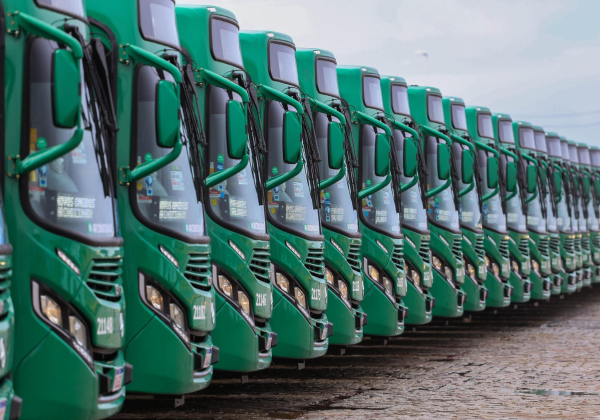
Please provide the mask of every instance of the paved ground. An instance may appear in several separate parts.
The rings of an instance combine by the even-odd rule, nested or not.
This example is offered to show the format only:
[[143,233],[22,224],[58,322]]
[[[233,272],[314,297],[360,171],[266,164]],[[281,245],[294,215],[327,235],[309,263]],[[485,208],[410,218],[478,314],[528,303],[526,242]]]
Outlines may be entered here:
[[329,356],[307,362],[305,370],[299,371],[290,366],[276,365],[265,371],[250,376],[250,382],[243,385],[235,378],[217,377],[208,390],[185,397],[185,405],[175,409],[173,399],[148,396],[130,396],[117,419],[276,418],[292,419],[353,418],[478,418],[571,419],[600,418],[600,286],[560,299],[553,299],[549,302],[530,303],[513,308],[473,315],[470,322],[466,320],[440,321],[425,327],[420,327],[384,344],[381,340],[366,340],[362,345],[349,348],[344,356]]

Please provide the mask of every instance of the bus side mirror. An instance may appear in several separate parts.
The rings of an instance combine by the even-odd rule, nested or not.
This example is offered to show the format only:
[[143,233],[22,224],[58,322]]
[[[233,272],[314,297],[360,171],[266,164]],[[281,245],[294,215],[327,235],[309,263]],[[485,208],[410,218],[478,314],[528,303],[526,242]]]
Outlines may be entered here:
[[489,189],[493,189],[497,188],[498,184],[498,160],[493,156],[488,156],[487,161],[487,183]]
[[284,115],[283,130],[283,158],[285,163],[290,164],[296,164],[299,162],[301,149],[301,116],[295,112],[291,111],[286,111]]
[[517,184],[517,169],[515,161],[511,161],[506,163],[506,188],[507,192],[514,192],[516,188]]
[[239,160],[245,155],[247,144],[246,117],[243,103],[233,100],[229,100],[226,106],[226,115],[227,121],[226,125],[227,131],[227,140],[228,154],[231,159]]
[[536,190],[537,184],[537,170],[535,166],[533,165],[528,165],[527,168],[527,192],[531,194],[532,192],[533,194]]
[[55,126],[65,128],[71,128],[76,127],[80,116],[82,99],[81,94],[81,75],[75,57],[71,51],[64,49],[58,49],[53,52],[52,67],[52,90],[53,112],[53,118]]
[[447,180],[450,175],[451,164],[450,159],[450,154],[448,146],[444,143],[438,143],[437,153],[438,157],[437,159],[438,173],[438,178],[441,180]]
[[329,168],[338,170],[342,167],[344,156],[344,133],[341,124],[337,122],[329,122],[328,127],[328,144]]
[[404,176],[408,178],[412,178],[416,175],[417,171],[417,149],[416,140],[411,137],[406,137],[404,141],[403,152],[403,168]]
[[465,184],[470,184],[473,182],[474,172],[474,156],[472,152],[468,149],[462,149],[462,156],[461,160],[462,164],[462,182]]
[[380,177],[386,176],[389,174],[390,164],[390,143],[387,135],[383,133],[379,133],[376,138],[375,151],[375,174]]
[[177,93],[178,86],[174,83],[166,80],[160,80],[157,85],[156,92],[156,133],[157,143],[160,147],[167,148],[173,148],[179,137],[180,129],[179,111],[180,107],[179,99]]

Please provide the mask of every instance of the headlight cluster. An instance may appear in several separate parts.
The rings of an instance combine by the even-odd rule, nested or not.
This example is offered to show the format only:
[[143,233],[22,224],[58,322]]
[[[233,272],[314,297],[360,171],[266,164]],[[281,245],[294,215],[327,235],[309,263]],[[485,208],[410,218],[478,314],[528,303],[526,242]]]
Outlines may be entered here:
[[531,268],[539,277],[540,275],[540,270],[539,272],[540,266],[540,265],[538,261],[537,261],[533,258],[530,259]]
[[500,280],[500,269],[499,265],[495,262],[486,254],[485,257],[486,264],[488,268],[494,275],[496,277]]
[[86,324],[83,319],[74,308],[44,285],[33,281],[32,284],[32,293],[34,301],[34,308],[39,317],[43,320],[68,343],[72,346],[81,357],[93,368],[93,359],[91,353],[91,344],[90,335]]
[[468,262],[466,261],[467,272],[469,276],[471,279],[476,281],[477,279],[477,271],[474,265],[470,262]]
[[394,290],[394,286],[393,282],[389,279],[387,275],[381,271],[373,264],[366,259],[364,261],[364,267],[366,267],[366,273],[369,278],[380,286],[388,296],[390,300],[395,303]]
[[441,273],[449,280],[452,282],[454,281],[454,277],[453,270],[450,266],[441,259],[435,255],[432,255],[432,264],[435,269]]
[[351,307],[349,286],[348,285],[341,275],[332,270],[328,267],[326,267],[325,270],[326,279],[329,286],[341,297],[344,302],[349,308]]
[[190,340],[185,313],[181,306],[174,296],[173,296],[156,281],[144,273],[139,272],[140,291],[142,294],[142,299],[146,305],[161,317],[166,324],[170,326],[181,340],[189,347],[190,345]]
[[405,260],[404,268],[405,272],[410,280],[419,288],[421,287],[421,276],[418,270],[417,270],[411,265],[409,265]]
[[254,325],[254,321],[251,302],[247,292],[243,290],[240,284],[232,279],[222,272],[218,272],[217,266],[213,265],[213,276],[217,276],[214,282],[217,291],[231,303],[240,310],[240,312],[245,319],[252,325]]
[[302,288],[292,277],[285,274],[280,271],[276,271],[275,278],[275,283],[278,288],[286,294],[291,301],[296,303],[298,308],[303,312],[306,317],[310,317],[308,310],[308,303],[305,291]]
[[518,262],[515,260],[511,260],[511,266],[513,271],[518,275],[520,275],[520,268]]

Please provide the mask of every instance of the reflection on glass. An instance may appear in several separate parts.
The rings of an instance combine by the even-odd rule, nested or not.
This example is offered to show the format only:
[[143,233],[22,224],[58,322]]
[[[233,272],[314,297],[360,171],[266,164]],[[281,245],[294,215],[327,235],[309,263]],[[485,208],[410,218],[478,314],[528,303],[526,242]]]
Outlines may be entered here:
[[[402,220],[402,226],[418,230],[423,231],[428,229],[427,218],[427,212],[423,205],[421,194],[421,189],[418,181],[416,184],[401,194]],[[404,136],[402,132],[398,130],[393,130],[393,139],[398,157],[398,161],[402,166],[403,158]],[[408,184],[414,178],[406,178],[403,173],[400,178],[402,184]]]
[[179,47],[179,41],[175,15],[175,3],[171,0],[139,0],[139,9],[140,28],[143,35],[146,38],[154,40],[162,44]]
[[[461,197],[459,197],[459,217],[461,226],[467,227],[471,229],[480,230],[482,229],[482,218],[479,203],[479,199],[476,188],[473,188],[472,190]],[[460,174],[462,165],[462,157],[463,147],[458,143],[453,143],[453,155],[456,166]],[[459,177],[459,191],[462,191],[469,187],[469,184],[464,184],[462,181],[462,177]],[[464,114],[464,108],[462,105],[463,112]]]
[[363,92],[365,105],[368,107],[382,109],[383,107],[382,97],[380,84],[380,80],[378,77],[370,76],[365,76],[363,79]]
[[478,130],[479,136],[486,137],[490,139],[494,139],[492,120],[491,114],[478,113],[477,118]]
[[[506,217],[503,212],[500,199],[500,195],[498,193],[483,203],[483,224],[486,228],[501,232],[505,232],[507,228],[506,221]],[[487,158],[492,155],[483,150],[478,150],[478,160],[480,168],[480,173],[482,177],[482,196],[490,193],[495,190],[488,187],[487,174]]]
[[59,12],[63,12],[67,14],[81,17],[85,17],[85,13],[82,1],[80,0],[36,0],[36,3],[41,7],[54,10]]
[[[438,224],[454,230],[459,229],[459,216],[454,201],[454,196],[452,188],[448,187],[434,196],[428,198],[428,218]],[[447,181],[439,179],[438,172],[438,168],[437,147],[440,140],[431,136],[427,137],[426,147],[428,175],[428,186],[430,190],[446,184]]]
[[544,132],[536,131],[534,132],[535,144],[535,149],[538,151],[542,152],[547,153],[547,148],[546,137]]
[[499,140],[504,143],[514,144],[514,136],[512,126],[512,120],[500,120],[498,128],[499,130]]
[[551,222],[547,219],[553,218],[551,214],[553,212],[547,207],[548,211],[547,212],[548,217],[546,219],[543,215],[540,200],[539,196],[532,201],[528,203],[527,227],[539,233],[546,233],[546,224],[548,220],[548,230]]
[[546,201],[547,215],[546,219],[547,229],[548,231],[553,232],[557,231],[558,228],[557,223],[557,215],[555,215],[552,209],[551,197],[551,193],[549,192],[548,192],[545,199]]
[[568,144],[566,141],[562,141],[561,139],[560,143],[561,147],[561,154],[563,158],[565,161],[569,161],[570,159],[569,149]]
[[408,99],[407,88],[405,85],[393,84],[392,87],[392,108],[394,113],[403,115],[410,116],[409,100]]
[[591,150],[591,161],[593,166],[600,167],[600,150]]
[[[357,213],[353,207],[346,175],[341,180],[320,192],[321,208],[321,220],[324,226],[329,225],[335,228],[353,233],[358,233]],[[315,115],[315,129],[321,160],[319,163],[319,171],[322,180],[331,178],[338,174],[339,170],[329,168],[329,162],[328,131],[329,119],[325,114],[319,113]],[[332,121],[339,122],[333,116]]]
[[546,139],[548,154],[553,157],[561,157],[562,155],[561,140],[557,137],[546,137]]
[[461,104],[451,104],[452,123],[454,128],[458,129],[467,130],[467,126],[465,110],[465,106]]
[[269,65],[271,76],[273,79],[285,82],[298,86],[298,77],[295,54],[295,49],[291,46],[275,42],[269,42]]
[[317,83],[317,88],[321,93],[339,97],[339,92],[337,75],[336,64],[334,61],[323,59],[317,59],[316,67]]
[[568,146],[569,154],[569,158],[572,163],[579,163],[577,146],[572,144],[569,144]]
[[591,165],[589,149],[586,147],[577,147],[578,155],[578,159],[579,163],[586,165]]
[[[318,210],[314,210],[306,174],[306,166],[298,175],[268,192],[268,213],[270,218],[292,230],[299,232],[305,235],[320,235],[320,223]],[[289,173],[297,165],[285,163],[283,159],[283,134],[284,108],[280,102],[269,102],[268,107],[267,123],[268,161],[268,177],[271,178],[279,174]],[[287,112],[295,112],[293,109]]]
[[[38,217],[61,228],[92,237],[115,237],[115,220],[113,210],[113,197],[104,197],[104,190],[98,167],[93,140],[96,133],[92,133],[93,125],[86,128],[83,140],[80,145],[70,152],[28,174],[28,193],[30,205]],[[29,108],[29,124],[28,149],[31,153],[65,143],[73,136],[75,129],[58,128],[54,124],[52,112],[53,107],[51,78],[52,74],[52,54],[58,46],[53,42],[38,37],[33,41],[30,51],[30,62],[36,64],[29,67],[30,90],[28,100]],[[87,115],[87,105],[84,91],[83,112]]]
[[241,67],[243,67],[239,38],[239,30],[237,26],[231,22],[216,18],[211,21],[211,45],[213,54],[217,60],[233,63]]
[[[360,200],[360,209],[362,213],[363,221],[371,228],[385,234],[391,233],[396,234],[400,234],[400,217],[396,210],[392,193],[391,185],[387,185],[385,188]],[[359,181],[361,189],[378,184],[386,178],[375,175],[375,155],[376,135],[380,130],[368,125],[363,125],[361,129],[360,150],[360,177]]]
[[568,198],[566,195],[565,188],[563,187],[561,192],[561,196],[558,202],[557,206],[558,214],[556,219],[556,223],[557,227],[560,232],[570,232],[572,228],[571,223],[571,219],[569,215],[568,207],[566,202]]
[[[516,231],[522,231],[526,229],[526,224],[530,223],[529,218],[526,222],[519,193],[507,201],[506,211],[507,209],[506,217],[507,227]],[[504,173],[506,173],[506,167],[508,162],[514,162],[514,159],[505,155],[501,155],[501,164],[504,169]],[[535,220],[538,224],[537,216],[530,214],[531,222]],[[541,206],[539,202],[536,198],[535,202],[538,208]],[[516,185],[517,192],[520,186]],[[541,207],[540,209],[540,218],[541,216]],[[515,193],[510,193],[508,194],[512,195]]]
[[536,149],[536,146],[534,132],[532,128],[520,127],[519,130],[519,145],[523,148],[534,150]]
[[[264,207],[259,204],[257,192],[255,186],[255,175],[249,163],[243,170],[210,189],[207,210],[216,218],[245,230],[258,233],[265,233],[266,229],[264,211]],[[226,130],[226,108],[229,100],[242,101],[238,95],[217,87],[210,87],[207,131],[208,137],[209,175],[233,167],[238,164],[240,160],[232,159],[228,156]]]
[[444,125],[444,117],[442,100],[441,96],[429,94],[427,97],[427,101],[428,113],[429,119],[433,122],[437,122]]
[[[142,218],[151,223],[178,233],[199,237],[204,235],[204,221],[202,204],[198,201],[190,169],[190,163],[189,151],[186,147],[179,157],[168,165],[136,182],[135,189],[136,198],[132,203],[137,209]],[[157,146],[155,124],[156,112],[156,87],[161,78],[154,67],[143,66],[138,73],[137,84],[137,96],[135,106],[137,113],[135,122],[137,135],[136,142],[136,161],[137,165],[160,158],[168,154],[172,150]],[[169,74],[165,74],[164,80],[173,80]]]

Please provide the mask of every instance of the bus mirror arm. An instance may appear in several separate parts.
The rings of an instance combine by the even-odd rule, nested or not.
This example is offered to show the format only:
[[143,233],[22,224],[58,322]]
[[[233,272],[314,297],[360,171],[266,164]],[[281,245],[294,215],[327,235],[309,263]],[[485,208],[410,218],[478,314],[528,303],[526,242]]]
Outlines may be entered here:
[[406,191],[416,185],[419,180],[419,176],[417,175],[415,175],[411,181],[406,184],[401,184],[400,187],[400,191],[401,193]]
[[302,158],[300,158],[294,169],[287,173],[278,175],[267,180],[265,184],[266,184],[267,192],[278,186],[288,181],[293,178],[301,172],[303,168],[304,162]]
[[360,200],[370,195],[379,191],[389,185],[392,179],[392,177],[391,173],[387,175],[387,176],[383,181],[378,184],[374,185],[372,185],[361,190],[358,194],[358,199]]
[[241,86],[231,80],[221,76],[209,70],[204,69],[200,69],[201,74],[202,78],[208,83],[212,85],[223,89],[232,91],[238,94],[241,98],[243,103],[246,104],[249,102],[249,96],[247,91]]
[[8,156],[8,177],[16,176],[33,171],[68,153],[77,147],[81,142],[85,131],[81,128],[77,128],[74,132],[72,137],[66,142],[52,147],[35,152],[31,154],[21,161],[19,157]]
[[[83,59],[83,49],[81,44],[74,37],[59,29],[43,21],[24,13],[17,12],[14,13],[16,22],[18,26],[24,29],[29,33],[67,45],[71,50],[75,58],[79,60]],[[18,32],[13,30],[12,32]]]
[[245,169],[248,164],[249,160],[249,154],[246,152],[242,158],[239,163],[232,167],[212,174],[208,176],[205,180],[205,185],[207,188],[211,188],[216,185],[235,175]]
[[120,167],[120,175],[119,184],[128,186],[129,184],[137,181],[164,167],[178,158],[182,150],[182,143],[178,140],[175,144],[171,152],[166,155],[139,165],[132,170],[128,167]]
[[304,115],[304,110],[302,104],[290,96],[278,91],[277,90],[265,85],[258,85],[257,89],[262,96],[268,99],[274,100],[294,107],[299,115]]
[[345,164],[342,164],[342,166],[338,173],[332,177],[328,179],[324,180],[319,183],[319,191],[321,191],[336,183],[342,179],[345,176],[346,172],[346,168]]

